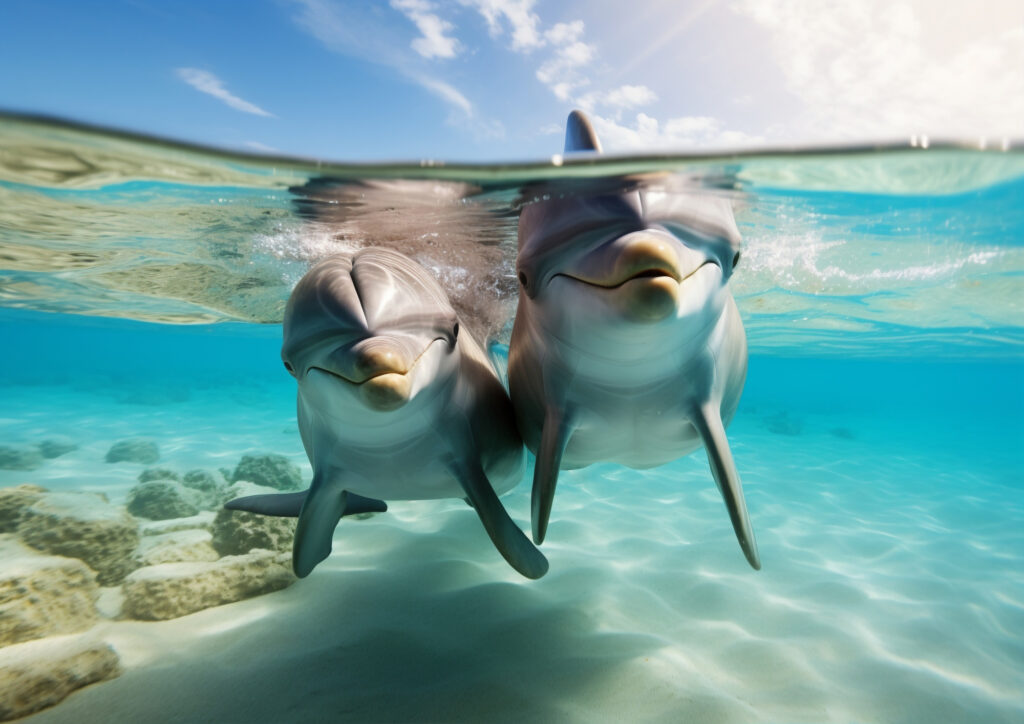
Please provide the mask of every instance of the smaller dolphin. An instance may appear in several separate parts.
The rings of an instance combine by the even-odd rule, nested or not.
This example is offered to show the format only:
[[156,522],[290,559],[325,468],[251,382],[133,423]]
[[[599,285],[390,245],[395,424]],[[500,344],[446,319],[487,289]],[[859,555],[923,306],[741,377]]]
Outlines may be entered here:
[[342,515],[387,509],[380,499],[413,500],[461,497],[473,507],[498,551],[521,575],[536,579],[546,574],[548,562],[511,519],[497,497],[519,483],[524,467],[524,451],[509,399],[484,351],[461,324],[439,284],[419,265],[399,252],[369,247],[348,255],[331,256],[314,266],[296,286],[286,306],[282,355],[285,367],[298,380],[298,422],[302,440],[315,474],[308,492],[246,497],[227,502],[228,509],[299,518],[293,548],[293,569],[302,578],[330,554],[334,529]]
[[[523,207],[519,223],[517,270],[521,288],[510,345],[508,371],[510,393],[523,439],[536,456],[532,505],[533,538],[539,544],[544,540],[559,471],[611,460],[635,468],[657,467],[704,446],[743,553],[754,569],[761,566],[738,475],[724,430],[737,407],[747,371],[747,348],[743,325],[727,284],[739,257],[740,236],[728,201],[705,194],[660,192],[620,179],[616,189],[551,196]],[[573,111],[567,124],[565,152],[600,151],[600,144],[587,118]]]

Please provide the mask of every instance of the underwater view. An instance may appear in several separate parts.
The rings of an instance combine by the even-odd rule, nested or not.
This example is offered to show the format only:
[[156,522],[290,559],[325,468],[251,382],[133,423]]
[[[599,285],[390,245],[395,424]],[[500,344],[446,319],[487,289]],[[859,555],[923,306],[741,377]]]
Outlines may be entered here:
[[[537,721],[542,722],[1020,722],[1024,717],[1024,155],[1014,146],[928,143],[795,151],[673,155],[560,154],[538,163],[341,164],[229,152],[24,115],[0,117],[0,721],[61,722]],[[715,355],[718,377],[746,331],[746,379],[737,371],[722,474],[696,437],[689,454],[622,465],[615,407],[591,424],[598,460],[568,442],[560,474],[558,456],[538,537],[534,450],[521,393],[536,375],[523,369],[527,336],[514,330],[535,300],[518,240],[535,217],[563,236],[548,210],[569,208],[581,218],[632,194],[677,220],[693,209],[724,209],[737,234],[722,266],[743,327]],[[450,304],[441,336],[485,367],[511,394],[528,451],[507,477],[499,504],[526,537],[514,541],[487,519],[491,499],[449,492],[409,500],[393,449],[366,467],[388,472],[353,492],[386,500],[386,512],[341,507],[311,554],[299,542],[321,530],[301,492],[324,478],[309,460],[326,445],[298,394],[290,339],[312,314],[288,298],[311,266],[333,255],[366,260],[369,248],[404,254]],[[278,518],[223,507],[233,499],[273,495],[298,506]],[[640,449],[681,422],[639,413],[627,450]],[[344,315],[323,287],[312,293],[335,325]],[[499,407],[487,404],[472,436],[498,425]],[[340,430],[372,428],[375,412],[348,417]],[[424,449],[404,467],[426,476],[433,452]],[[436,421],[438,447],[449,437],[450,406]],[[676,234],[706,239],[704,215]],[[729,499],[729,450],[743,488]],[[432,314],[428,302],[408,303],[418,324]],[[365,309],[372,290],[351,273]],[[624,376],[649,361],[640,347]],[[606,351],[633,353],[628,335]],[[624,283],[656,284],[646,270]],[[574,320],[598,313],[582,304]],[[381,305],[400,304],[391,288]]]

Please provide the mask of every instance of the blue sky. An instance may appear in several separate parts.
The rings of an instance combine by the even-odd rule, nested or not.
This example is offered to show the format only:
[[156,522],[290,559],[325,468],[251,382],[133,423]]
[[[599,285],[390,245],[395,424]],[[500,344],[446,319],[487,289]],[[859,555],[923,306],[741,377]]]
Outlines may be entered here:
[[542,158],[560,149],[565,115],[575,106],[589,110],[608,151],[695,150],[726,147],[938,137],[1024,137],[1024,3],[1011,0],[948,1],[658,0],[555,2],[540,0],[253,0],[249,2],[125,0],[95,1],[4,0],[0,5],[0,108],[45,113],[226,147],[352,160],[419,158],[466,160]]

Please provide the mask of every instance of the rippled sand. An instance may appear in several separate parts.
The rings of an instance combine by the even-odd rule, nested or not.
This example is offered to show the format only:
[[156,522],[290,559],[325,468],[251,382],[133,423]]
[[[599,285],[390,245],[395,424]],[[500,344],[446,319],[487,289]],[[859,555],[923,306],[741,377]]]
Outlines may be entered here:
[[[120,678],[82,690],[26,722],[272,722],[359,721],[1016,722],[1024,720],[1024,523],[1021,454],[995,422],[966,419],[958,428],[921,412],[867,416],[787,409],[754,392],[730,430],[765,568],[755,573],[745,564],[701,453],[644,474],[609,465],[562,474],[545,549],[552,571],[537,583],[519,578],[494,551],[471,510],[461,502],[395,503],[388,514],[339,526],[333,557],[286,591],[160,623],[107,622],[97,631],[116,647],[127,670]],[[83,447],[33,473],[0,472],[0,485],[35,482],[55,488],[106,490],[115,499],[127,492],[142,465],[102,463],[107,446],[119,437],[149,436],[161,443],[163,463],[177,468],[232,466],[244,451],[282,451],[302,463],[287,387],[194,391],[188,400],[151,405],[114,401],[105,392],[7,387],[10,413],[0,423],[5,439],[32,440],[56,429],[77,436]],[[514,517],[528,528],[529,492],[525,484],[504,499]]]

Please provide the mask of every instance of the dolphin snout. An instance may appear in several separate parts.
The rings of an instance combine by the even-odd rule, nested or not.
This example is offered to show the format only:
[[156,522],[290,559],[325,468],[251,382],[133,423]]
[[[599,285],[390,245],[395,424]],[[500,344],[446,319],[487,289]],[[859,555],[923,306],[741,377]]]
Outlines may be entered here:
[[331,356],[335,366],[334,372],[349,381],[357,384],[361,384],[377,376],[390,374],[405,375],[412,367],[417,354],[405,340],[386,337],[375,337],[361,341],[353,346],[336,350]]
[[574,264],[565,274],[585,283],[605,287],[617,287],[634,278],[665,276],[677,282],[682,279],[677,241],[667,234],[654,231],[641,231],[625,235],[591,252]]

